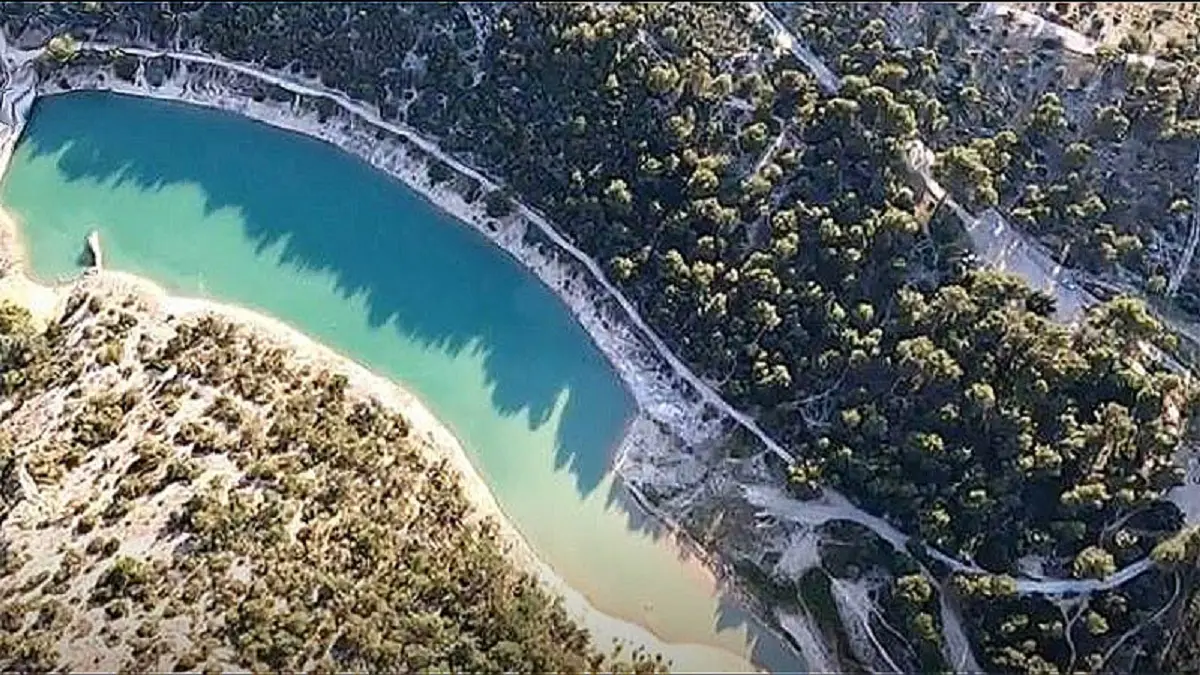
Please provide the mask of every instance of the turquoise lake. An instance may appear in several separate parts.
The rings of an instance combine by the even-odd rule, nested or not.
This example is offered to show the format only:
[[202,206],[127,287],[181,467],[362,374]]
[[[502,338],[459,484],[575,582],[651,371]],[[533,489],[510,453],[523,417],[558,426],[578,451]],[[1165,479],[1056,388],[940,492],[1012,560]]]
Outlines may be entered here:
[[614,449],[635,406],[605,359],[563,305],[547,288],[491,243],[398,182],[328,144],[215,110],[87,91],[39,99],[0,192],[4,206],[18,218],[34,276],[52,282],[76,273],[86,233],[100,230],[107,266],[147,277],[174,292],[240,304],[280,319],[417,394],[461,441],[505,511],[543,559],[602,612],[646,627],[666,643],[693,646],[669,653],[682,668],[730,669],[750,661],[779,670],[796,668],[776,640],[743,615],[665,541],[644,530],[630,514],[609,469]]

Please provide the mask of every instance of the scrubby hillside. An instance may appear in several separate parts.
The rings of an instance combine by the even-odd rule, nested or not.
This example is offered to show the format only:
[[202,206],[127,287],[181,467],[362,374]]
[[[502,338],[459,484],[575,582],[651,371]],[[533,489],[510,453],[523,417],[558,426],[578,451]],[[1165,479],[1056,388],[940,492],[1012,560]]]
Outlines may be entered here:
[[[0,670],[161,671],[225,668],[489,672],[575,672],[633,665],[605,662],[560,606],[509,558],[495,522],[481,517],[464,492],[455,466],[403,414],[376,401],[328,362],[298,352],[270,336],[214,314],[169,317],[152,294],[93,275],[74,286],[61,315],[43,333],[33,329],[28,311],[8,303],[0,309]],[[635,655],[639,672],[656,670],[656,662]]]

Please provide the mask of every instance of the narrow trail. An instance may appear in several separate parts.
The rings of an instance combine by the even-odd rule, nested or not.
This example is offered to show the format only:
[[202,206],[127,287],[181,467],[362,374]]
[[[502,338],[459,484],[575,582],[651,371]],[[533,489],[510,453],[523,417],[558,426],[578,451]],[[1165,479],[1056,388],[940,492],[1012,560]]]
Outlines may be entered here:
[[[881,661],[885,670],[872,672],[900,673],[905,672],[892,658],[877,636],[872,626],[872,619],[877,619],[886,626],[875,607],[876,603],[871,597],[871,591],[866,580],[851,581],[830,577],[830,592],[843,626],[851,641],[852,649],[860,663],[867,664],[873,661]],[[879,658],[871,659],[872,652]]]
[[[898,551],[903,552],[908,541],[908,536],[881,518],[866,513],[846,502],[844,497],[830,491],[815,500],[801,501],[791,498],[780,488],[773,486],[747,486],[744,491],[750,503],[781,519],[815,528],[828,522],[840,520],[854,522],[871,530]],[[1130,565],[1102,580],[1088,579],[1015,578],[1017,594],[1055,596],[1088,593],[1112,589],[1142,574],[1153,564],[1148,557]],[[950,568],[952,572],[976,574],[991,574],[987,570],[965,563],[927,546],[927,550],[934,559]]]
[[762,152],[750,173],[750,177],[758,174],[771,158],[779,149],[783,144],[789,131],[789,123],[784,121],[779,132],[774,139]]
[[816,622],[809,611],[802,607],[799,614],[776,611],[776,617],[780,625],[800,646],[810,673],[834,673],[839,671],[837,659],[830,653],[828,645],[818,631],[814,629]]
[[1184,254],[1172,273],[1166,293],[1169,298],[1174,296],[1186,275],[1190,270],[1198,244],[1200,244],[1200,152],[1198,152],[1197,161],[1195,166],[1191,224],[1188,239]]
[[751,2],[750,5],[757,16],[766,21],[774,33],[776,45],[780,48],[788,50],[797,58],[802,61],[817,80],[820,86],[828,93],[838,93],[841,84],[840,78],[815,54],[798,38],[761,2]]

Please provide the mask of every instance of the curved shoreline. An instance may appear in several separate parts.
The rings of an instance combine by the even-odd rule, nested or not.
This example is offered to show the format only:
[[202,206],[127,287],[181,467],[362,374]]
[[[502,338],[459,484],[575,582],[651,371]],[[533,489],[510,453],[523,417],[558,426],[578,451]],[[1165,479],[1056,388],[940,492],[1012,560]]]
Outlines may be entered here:
[[[682,441],[687,454],[724,433],[730,420],[747,428],[779,456],[788,457],[753,421],[730,407],[673,355],[659,339],[652,349],[621,315],[637,311],[617,292],[621,313],[613,310],[614,298],[575,267],[581,264],[607,282],[597,265],[558,234],[543,216],[517,202],[518,214],[499,219],[486,215],[482,201],[469,202],[447,183],[432,183],[425,168],[438,161],[494,190],[501,186],[477,171],[448,156],[416,131],[386,122],[341,95],[259,72],[252,67],[198,55],[189,56],[134,47],[124,48],[98,43],[83,43],[85,51],[119,49],[141,59],[173,59],[179,68],[159,85],[149,85],[140,66],[134,83],[115,77],[105,64],[93,66],[84,76],[37,83],[37,96],[83,91],[103,91],[219,109],[333,145],[401,182],[438,208],[484,236],[547,286],[565,305],[601,352],[636,402],[638,409],[613,453],[611,465],[638,514],[662,524],[670,542],[705,581],[712,580],[712,594],[725,593],[756,623],[750,631],[768,633],[800,665],[805,661],[799,647],[737,582],[729,564],[702,545],[670,514],[654,506],[623,469],[629,449],[637,446],[645,456],[660,457],[664,454],[637,432],[637,418],[654,420]],[[247,78],[280,86],[296,97],[290,104],[256,99],[221,76]],[[334,100],[344,112],[321,120],[315,110],[304,108],[305,98]],[[759,669],[748,660],[753,645],[748,634],[744,646],[736,651],[706,642],[725,655],[734,655],[751,671]],[[526,239],[531,224],[571,257],[565,260],[556,249]],[[7,49],[16,56],[15,69],[23,69],[36,52]],[[187,64],[216,71],[197,75],[187,70]],[[696,645],[684,640],[667,645]]]
[[515,566],[535,576],[552,595],[561,598],[568,613],[591,633],[594,645],[601,650],[614,641],[664,654],[679,671],[701,671],[720,663],[725,669],[751,665],[739,656],[717,646],[665,641],[648,628],[601,612],[579,591],[573,588],[541,558],[503,511],[479,470],[474,466],[458,438],[440,422],[419,397],[398,384],[277,319],[243,307],[210,299],[173,294],[145,277],[108,269],[90,269],[65,282],[50,284],[35,278],[29,268],[17,217],[0,207],[0,253],[12,263],[10,269],[0,276],[0,295],[26,306],[42,323],[53,318],[62,308],[65,298],[79,289],[102,293],[131,291],[148,300],[153,311],[162,317],[179,319],[210,314],[230,320],[288,349],[299,361],[346,375],[351,389],[404,416],[418,436],[460,476],[462,491],[474,509],[474,518],[494,520],[505,555]]
[[[612,366],[642,410],[690,444],[703,443],[722,433],[722,420],[711,418],[706,407],[742,423],[737,414],[680,361],[648,326],[628,299],[612,285],[597,264],[560,234],[545,216],[518,200],[512,200],[517,213],[500,219],[487,215],[481,200],[469,202],[457,191],[431,181],[423,171],[430,162],[413,154],[407,145],[489,190],[502,190],[505,185],[446,153],[433,141],[404,124],[382,120],[378,112],[322,85],[301,81],[209,55],[167,51],[83,41],[80,49],[97,55],[116,51],[143,59],[173,59],[180,69],[157,86],[149,83],[140,69],[135,83],[117,77],[72,83],[72,90],[56,88],[53,82],[41,83],[38,95],[51,95],[77,89],[96,90],[185,103],[224,110],[273,126],[332,144],[403,183],[439,209],[485,236],[548,286],[564,302]],[[255,100],[244,92],[223,90],[220,81],[189,82],[189,65],[252,79],[284,89],[294,97],[331,100],[344,114],[321,120],[315,111],[302,111],[296,101],[289,105]],[[525,239],[531,224],[559,250],[551,250]],[[599,305],[608,300],[620,306],[622,317]],[[582,265],[592,278],[579,275],[572,265]],[[589,286],[592,281],[601,284],[602,295]],[[567,252],[571,260],[562,261],[557,252]],[[381,140],[375,132],[384,132],[393,138]]]

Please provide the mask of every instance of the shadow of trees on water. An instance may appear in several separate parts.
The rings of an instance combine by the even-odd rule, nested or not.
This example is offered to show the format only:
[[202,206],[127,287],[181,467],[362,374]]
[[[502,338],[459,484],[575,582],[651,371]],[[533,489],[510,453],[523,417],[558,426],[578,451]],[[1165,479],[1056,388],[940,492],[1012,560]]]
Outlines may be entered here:
[[[148,104],[136,98],[97,92],[78,92],[37,101],[22,145],[36,156],[58,155],[58,168],[68,179],[132,185],[145,192],[177,184],[199,184],[206,197],[206,213],[228,208],[240,210],[246,235],[261,253],[280,246],[282,265],[332,274],[343,298],[364,298],[370,327],[397,331],[402,337],[455,358],[470,348],[481,354],[494,410],[503,417],[526,415],[531,431],[546,425],[565,392],[567,396],[555,438],[555,469],[569,469],[581,498],[597,489],[610,469],[611,454],[633,403],[590,339],[547,288],[483,238],[362,161],[317,140],[288,132],[264,133],[237,115],[179,103]],[[718,629],[746,627],[756,663],[774,665],[791,663],[775,639],[746,615],[732,595],[723,593],[714,623]],[[615,483],[606,496],[607,505],[624,511],[629,529],[662,539],[664,527],[645,516]],[[64,122],[63,117],[77,113],[57,99],[90,97],[105,114],[87,125]],[[172,107],[172,115],[161,115],[162,104]],[[458,431],[471,420],[454,420]],[[486,441],[463,434],[466,443]]]
[[289,132],[265,133],[236,115],[177,103],[169,117],[136,98],[92,92],[63,95],[97,98],[96,105],[118,109],[100,116],[102,124],[63,124],[53,117],[72,114],[53,100],[37,102],[24,143],[36,156],[58,155],[58,169],[70,180],[113,182],[152,192],[178,183],[199,185],[205,194],[207,215],[228,207],[240,211],[246,234],[260,253],[281,245],[280,265],[331,274],[342,297],[364,299],[371,328],[394,330],[404,338],[454,358],[469,350],[481,353],[494,410],[502,416],[526,415],[531,431],[547,425],[561,396],[567,395],[556,436],[556,468],[569,468],[583,497],[595,490],[609,469],[611,450],[632,402],[585,333],[545,287],[486,240],[365,163],[322,142]]

